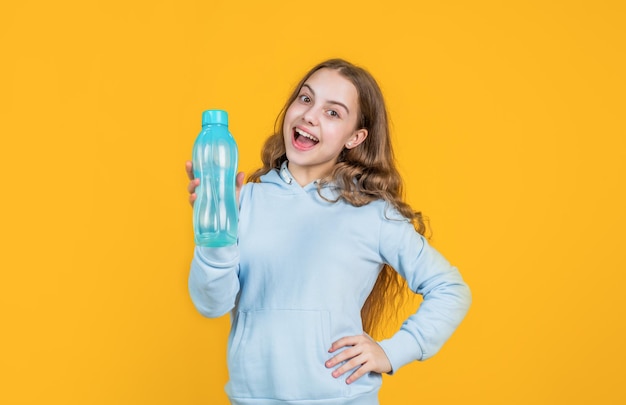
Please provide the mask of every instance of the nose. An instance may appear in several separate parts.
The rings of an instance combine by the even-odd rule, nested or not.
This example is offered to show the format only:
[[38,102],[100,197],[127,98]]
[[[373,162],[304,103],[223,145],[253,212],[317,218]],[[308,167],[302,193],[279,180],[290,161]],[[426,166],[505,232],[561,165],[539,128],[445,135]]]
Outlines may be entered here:
[[315,108],[316,107],[312,106],[311,107],[307,109],[304,113],[302,117],[305,122],[310,125],[314,126],[318,124],[318,113]]

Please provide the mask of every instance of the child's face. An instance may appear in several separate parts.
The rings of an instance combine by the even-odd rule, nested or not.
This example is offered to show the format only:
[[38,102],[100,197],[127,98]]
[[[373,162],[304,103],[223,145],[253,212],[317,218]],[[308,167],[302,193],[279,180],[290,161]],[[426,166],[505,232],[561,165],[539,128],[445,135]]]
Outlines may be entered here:
[[346,147],[351,148],[356,146],[368,135],[365,129],[356,129],[359,114],[357,90],[351,82],[335,70],[324,68],[315,72],[303,85],[296,99],[287,109],[284,122],[283,133],[289,169],[299,184],[304,185],[329,173],[336,162],[341,151]]

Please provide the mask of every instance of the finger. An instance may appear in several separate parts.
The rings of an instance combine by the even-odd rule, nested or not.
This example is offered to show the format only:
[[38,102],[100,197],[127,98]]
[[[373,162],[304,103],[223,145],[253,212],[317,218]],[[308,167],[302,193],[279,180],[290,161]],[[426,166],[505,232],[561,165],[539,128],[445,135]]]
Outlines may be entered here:
[[195,201],[197,197],[195,193],[189,196],[189,202],[192,207],[193,207]]
[[200,183],[200,179],[193,179],[189,182],[187,190],[191,194],[193,194],[194,193],[196,188],[198,187]]
[[325,363],[326,368],[331,368],[341,363],[361,354],[363,350],[355,346],[356,347],[351,347],[341,352],[334,356]]
[[350,384],[352,383],[371,371],[366,368],[367,364],[364,364],[364,365],[360,367],[351,374],[346,380],[346,384]]
[[192,180],[194,179],[192,162],[190,161],[186,161],[185,163],[185,167],[187,175],[190,180]]
[[352,358],[341,366],[332,372],[333,377],[337,378],[349,371],[354,369],[358,367],[361,368],[365,367],[367,361],[364,355],[359,355]]
[[361,336],[348,336],[346,337],[340,338],[340,339],[334,342],[329,350],[330,354],[331,353],[343,347],[356,345],[363,337]]

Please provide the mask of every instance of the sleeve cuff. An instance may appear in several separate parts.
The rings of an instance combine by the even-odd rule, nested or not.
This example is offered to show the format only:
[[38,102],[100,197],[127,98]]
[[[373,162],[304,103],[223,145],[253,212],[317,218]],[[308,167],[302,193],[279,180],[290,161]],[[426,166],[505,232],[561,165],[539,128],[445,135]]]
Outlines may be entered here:
[[196,246],[196,254],[201,261],[210,266],[216,268],[229,268],[239,263],[239,253],[237,245],[230,245],[232,246],[218,247],[206,247]]
[[379,342],[379,344],[383,349],[391,364],[392,370],[389,374],[395,373],[398,369],[407,364],[417,360],[422,360],[424,357],[423,351],[411,334],[403,330],[399,330],[395,335],[388,339]]

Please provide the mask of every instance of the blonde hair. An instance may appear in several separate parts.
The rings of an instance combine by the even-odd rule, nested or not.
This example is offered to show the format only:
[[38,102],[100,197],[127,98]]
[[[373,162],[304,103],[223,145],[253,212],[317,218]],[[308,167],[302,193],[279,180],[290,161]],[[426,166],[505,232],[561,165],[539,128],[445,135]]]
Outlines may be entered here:
[[[413,223],[417,231],[423,235],[426,228],[422,214],[415,211],[403,201],[403,182],[395,166],[395,157],[392,149],[387,111],[382,93],[376,81],[366,70],[341,59],[332,59],[321,63],[311,69],[296,86],[276,119],[274,133],[266,141],[261,154],[263,166],[249,176],[248,181],[259,182],[261,176],[273,169],[278,169],[287,159],[282,131],[286,111],[297,97],[303,85],[313,73],[324,68],[335,70],[354,84],[358,93],[360,115],[357,124],[357,129],[365,128],[369,132],[364,142],[357,147],[343,150],[331,173],[318,183],[318,192],[325,184],[332,183],[340,192],[339,198],[354,206],[362,206],[379,199],[385,200],[399,212]],[[382,334],[383,325],[379,321],[386,319],[385,311],[394,316],[403,304],[409,292],[405,280],[389,266],[384,265],[374,286],[361,311],[364,331],[371,335]]]

